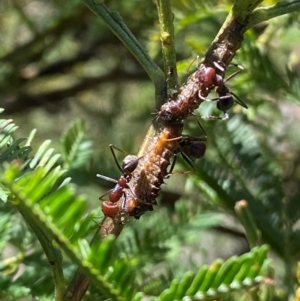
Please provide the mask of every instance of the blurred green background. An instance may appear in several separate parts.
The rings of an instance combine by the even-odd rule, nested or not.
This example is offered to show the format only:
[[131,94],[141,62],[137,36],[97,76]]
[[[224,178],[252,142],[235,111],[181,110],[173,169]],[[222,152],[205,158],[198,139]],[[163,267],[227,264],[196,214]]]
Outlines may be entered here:
[[[173,175],[163,187],[155,213],[148,213],[139,220],[131,222],[128,228],[148,228],[166,214],[174,218],[174,204],[180,208],[182,201],[193,213],[195,226],[185,229],[184,234],[168,241],[168,258],[174,265],[179,256],[184,258],[192,269],[194,261],[198,265],[218,257],[226,258],[231,255],[244,253],[248,248],[243,232],[233,213],[234,202],[244,199],[248,201],[265,239],[284,262],[286,245],[290,249],[289,257],[298,258],[300,241],[287,239],[286,244],[281,241],[298,233],[298,220],[300,141],[299,127],[300,113],[299,105],[300,85],[299,77],[300,63],[300,49],[299,14],[291,14],[275,18],[248,31],[243,44],[233,62],[244,66],[245,71],[228,82],[228,87],[249,106],[248,111],[237,105],[229,113],[231,117],[228,121],[200,121],[208,134],[206,157],[197,161],[197,172],[187,175]],[[155,112],[154,87],[144,71],[127,49],[101,22],[94,14],[79,1],[67,1],[1,0],[0,5],[0,107],[5,108],[4,118],[12,118],[19,127],[18,137],[26,137],[33,128],[38,129],[32,145],[36,149],[45,139],[50,139],[58,152],[62,151],[60,137],[75,120],[83,120],[86,128],[86,139],[93,142],[91,157],[86,164],[69,172],[79,192],[86,195],[91,209],[100,208],[99,196],[112,187],[111,183],[95,177],[98,173],[117,179],[120,175],[107,145],[111,143],[130,154],[136,154]],[[173,0],[177,60],[181,84],[196,67],[195,57],[202,57],[224,21],[231,6],[232,1],[215,1]],[[118,11],[127,25],[157,64],[162,66],[160,31],[155,3],[151,1],[130,0],[124,1],[104,1],[110,9]],[[222,117],[214,102],[206,102],[195,112],[199,116],[213,115]],[[185,122],[185,133],[197,136],[203,135],[193,117]],[[190,170],[183,161],[179,161],[175,171]],[[279,273],[279,283],[287,281],[285,273]],[[176,275],[186,270],[184,262]],[[227,76],[236,70],[233,65],[227,72]],[[276,1],[263,1],[268,6]],[[125,154],[119,153],[120,163]],[[99,210],[99,221],[103,213]]]

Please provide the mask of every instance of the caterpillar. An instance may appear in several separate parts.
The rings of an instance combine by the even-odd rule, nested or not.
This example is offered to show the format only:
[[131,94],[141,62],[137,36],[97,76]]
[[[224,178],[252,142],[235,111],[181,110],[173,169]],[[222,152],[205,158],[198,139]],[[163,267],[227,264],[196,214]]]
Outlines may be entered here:
[[132,216],[138,218],[147,211],[152,211],[153,209],[152,205],[156,205],[156,198],[161,190],[160,186],[164,183],[164,178],[169,174],[167,169],[170,164],[170,160],[176,150],[177,152],[179,142],[178,137],[180,137],[183,129],[182,121],[169,127],[164,127],[160,133],[153,140],[149,147],[152,150],[140,160],[137,167],[132,174],[131,185],[135,195],[131,195],[127,189],[126,193],[125,210],[129,216]]
[[[117,180],[98,174],[96,175],[101,178],[112,182],[116,184],[114,188],[110,190],[100,197],[101,200],[105,195],[109,194],[109,200],[102,203],[102,211],[106,217],[115,218],[121,212],[126,212],[129,216],[133,216],[138,219],[143,214],[147,211],[153,211],[153,207],[156,203],[156,198],[158,195],[165,178],[171,173],[175,164],[177,154],[181,153],[184,159],[193,167],[192,160],[203,157],[205,152],[206,147],[204,143],[207,137],[194,137],[186,135],[181,135],[183,124],[180,122],[169,127],[164,127],[157,139],[152,142],[151,151],[144,156],[140,157],[129,155],[125,157],[121,167],[119,164],[114,153],[112,144],[110,147],[116,163],[119,169],[122,173],[121,177]],[[168,169],[172,156],[176,156],[169,171]]]
[[207,67],[203,64],[200,64],[199,68],[189,77],[187,81],[179,90],[176,96],[176,99],[167,102],[161,106],[160,110],[157,115],[159,119],[165,122],[171,123],[179,121],[184,119],[190,115],[204,100],[210,90],[214,88],[215,84],[216,73],[215,69],[211,67]]
[[124,208],[129,216],[133,216],[138,219],[143,214],[147,211],[152,211],[153,209],[152,205],[156,205],[156,198],[158,195],[165,178],[170,174],[174,167],[175,161],[174,161],[169,171],[168,168],[171,158],[178,153],[181,153],[190,165],[191,160],[203,157],[205,152],[206,147],[203,141],[206,141],[206,137],[201,138],[193,137],[185,135],[181,135],[183,124],[180,122],[175,125],[174,123],[170,126],[165,126],[152,145],[152,150],[144,159],[140,161],[137,167],[132,174],[131,185],[134,195],[127,190],[125,199],[126,199]]

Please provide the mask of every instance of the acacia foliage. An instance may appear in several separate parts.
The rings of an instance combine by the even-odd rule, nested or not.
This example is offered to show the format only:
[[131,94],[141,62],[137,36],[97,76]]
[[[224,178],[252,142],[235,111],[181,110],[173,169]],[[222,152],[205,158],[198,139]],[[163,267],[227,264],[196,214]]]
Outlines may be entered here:
[[[216,261],[209,268],[189,261],[181,264],[172,256],[181,252],[183,244],[197,253],[204,243],[198,236],[200,230],[211,228],[224,230],[216,213],[220,211],[231,217],[236,202],[242,198],[247,199],[253,220],[263,239],[285,264],[285,274],[279,274],[276,264],[275,270],[283,280],[284,291],[292,294],[294,290],[294,273],[299,247],[299,232],[297,228],[299,189],[298,157],[297,113],[299,98],[298,61],[293,57],[294,37],[298,15],[289,15],[265,28],[259,27],[249,32],[236,60],[244,65],[246,72],[233,80],[229,85],[250,107],[247,112],[235,106],[228,123],[208,122],[204,124],[209,136],[207,156],[197,164],[197,173],[187,176],[187,185],[181,185],[175,198],[185,196],[180,202],[176,201],[175,209],[160,208],[157,212],[134,223],[120,238],[116,246],[111,238],[104,242],[99,241],[91,249],[88,243],[97,226],[92,220],[101,216],[100,209],[93,213],[86,206],[86,200],[73,190],[69,183],[71,177],[80,190],[98,172],[111,175],[111,166],[104,165],[113,159],[102,154],[90,165],[91,143],[81,123],[76,123],[62,140],[62,155],[58,155],[47,141],[40,143],[31,155],[31,139],[14,139],[16,125],[2,119],[1,162],[2,171],[1,210],[2,250],[12,246],[17,251],[10,258],[2,258],[2,275],[1,286],[3,298],[17,299],[27,295],[53,297],[52,276],[58,275],[58,283],[64,287],[65,281],[61,274],[63,268],[67,283],[76,267],[81,267],[94,281],[89,297],[132,300],[141,298],[139,291],[156,299],[171,300],[194,294],[195,298],[216,298],[223,294],[237,290],[239,294],[230,296],[238,301],[245,287],[252,287],[268,279],[255,276],[266,275],[267,270],[266,248],[255,249],[243,257],[230,259],[224,263]],[[120,141],[124,149],[134,152],[131,128],[136,124],[136,137],[153,106],[153,97],[140,96],[146,76],[124,47],[79,3],[69,8],[53,3],[57,10],[41,23],[26,17],[18,7],[9,9],[20,14],[20,23],[29,22],[32,40],[9,50],[9,44],[2,44],[2,60],[5,64],[1,78],[1,94],[12,96],[18,105],[6,106],[7,113],[22,112],[32,106],[41,106],[52,112],[65,108],[66,98],[82,90],[90,91],[89,96],[100,95],[92,90],[98,84],[104,90],[104,83],[108,83],[110,91],[95,104],[80,95],[75,98],[89,118],[95,132],[102,125]],[[191,1],[175,2],[174,9],[175,15],[176,47],[180,74],[185,75],[188,66],[196,54],[203,53],[225,17],[226,6],[218,6],[219,10]],[[156,19],[155,8],[148,2],[123,1],[119,4],[111,3],[111,8],[119,10],[130,28],[159,63],[160,47],[158,29],[152,26]],[[56,79],[64,69],[63,88],[56,91],[52,87],[48,93],[33,89],[42,83]],[[41,230],[49,241],[55,241],[50,252],[40,248],[36,241]],[[44,256],[45,251],[49,262],[57,261],[62,268],[51,275]],[[231,278],[221,271],[233,266],[233,261],[242,271]],[[168,208],[174,195],[166,187],[161,202]],[[199,135],[199,130],[191,120],[186,127],[187,133]],[[22,263],[28,268],[17,280],[13,278]],[[198,113],[202,115],[210,114],[214,104],[209,104]],[[100,73],[93,74],[92,62],[99,66]],[[284,300],[278,285],[271,289]],[[71,44],[71,52],[64,50],[66,38]],[[266,295],[271,300],[272,292],[262,290]],[[130,122],[130,134],[123,125]],[[164,267],[157,278],[157,266]],[[287,51],[290,55],[284,62],[282,58]],[[216,283],[224,290],[220,293],[216,288]],[[27,72],[33,70],[34,75],[29,78]],[[105,143],[98,136],[95,142]],[[274,53],[274,42],[279,44]],[[257,274],[250,269],[255,265]],[[64,254],[62,263],[60,252]],[[256,293],[261,293],[261,285]],[[220,248],[213,244],[212,249]]]

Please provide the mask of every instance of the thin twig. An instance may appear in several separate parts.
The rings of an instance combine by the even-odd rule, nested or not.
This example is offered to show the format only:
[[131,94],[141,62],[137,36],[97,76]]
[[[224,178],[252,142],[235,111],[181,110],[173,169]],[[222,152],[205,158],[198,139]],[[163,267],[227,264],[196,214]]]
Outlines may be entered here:
[[299,12],[300,10],[300,0],[295,0],[297,1],[281,1],[272,6],[268,7],[262,7],[255,9],[251,15],[250,16],[248,21],[247,28],[253,27],[255,25],[261,22],[266,21],[272,18],[282,15],[295,12]]
[[33,217],[28,211],[26,207],[22,202],[16,203],[12,202],[17,206],[18,210],[35,234],[41,245],[43,249],[47,259],[51,267],[54,281],[55,291],[55,301],[60,301],[64,300],[64,296],[66,288],[62,267],[62,257],[61,253],[58,249],[53,246],[52,242],[52,238],[49,238],[45,232],[41,228]]
[[173,24],[174,16],[172,12],[171,4],[171,0],[157,0],[157,6],[161,33],[162,51],[164,64],[164,68],[167,84],[168,90],[172,90],[176,89],[178,85],[178,81],[176,61],[175,43],[174,36],[174,29]]
[[[78,268],[67,288],[66,292],[65,300],[72,301],[78,301],[82,300],[83,297],[88,289],[90,285],[90,281],[88,277],[79,269]],[[96,239],[99,239],[99,228],[94,235],[91,241],[91,245]]]

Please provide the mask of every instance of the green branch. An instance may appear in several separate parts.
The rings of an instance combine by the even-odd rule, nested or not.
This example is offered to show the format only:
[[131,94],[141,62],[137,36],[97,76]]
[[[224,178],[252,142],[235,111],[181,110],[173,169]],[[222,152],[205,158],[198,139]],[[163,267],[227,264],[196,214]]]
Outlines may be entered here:
[[[47,235],[36,221],[33,215],[24,203],[19,201],[12,200],[11,202],[15,205],[22,216],[27,223],[31,228],[35,234],[43,249],[47,259],[52,269],[53,278],[54,282],[55,290],[55,300],[60,301],[64,300],[64,296],[66,288],[62,267],[62,257],[61,253],[58,249],[54,247],[52,243],[52,239]],[[13,187],[7,183],[7,184],[13,192]]]
[[272,18],[289,13],[295,12],[299,12],[300,10],[300,1],[298,0],[294,1],[288,0],[284,1],[281,1],[274,5],[269,7],[262,7],[255,9],[251,15],[250,16],[248,21],[247,28],[253,27],[255,25],[261,22],[266,21]]
[[[210,47],[206,53],[203,62],[209,65],[211,62],[215,62],[222,61],[226,66],[230,63],[234,56],[236,51],[240,48],[244,37],[244,33],[247,29],[248,19],[251,15],[253,11],[263,0],[236,0],[231,10],[218,33],[215,38]],[[229,47],[230,47],[230,51],[227,51]]]
[[82,0],[96,15],[100,17],[105,24],[121,41],[129,50],[134,56],[144,69],[154,84],[155,88],[155,95],[157,106],[162,103],[166,100],[166,86],[165,77],[163,72],[154,62],[146,52],[142,46],[128,28],[118,13],[110,11],[104,4],[100,3],[96,3],[92,0]]
[[249,14],[264,0],[236,0],[233,6],[232,11],[233,16],[239,21],[241,22],[245,22],[249,16]]
[[175,89],[178,85],[177,78],[176,55],[175,49],[174,30],[173,24],[174,16],[172,12],[171,5],[171,0],[157,0],[157,5],[160,27],[161,31],[162,53],[163,55],[164,67],[168,89]]

